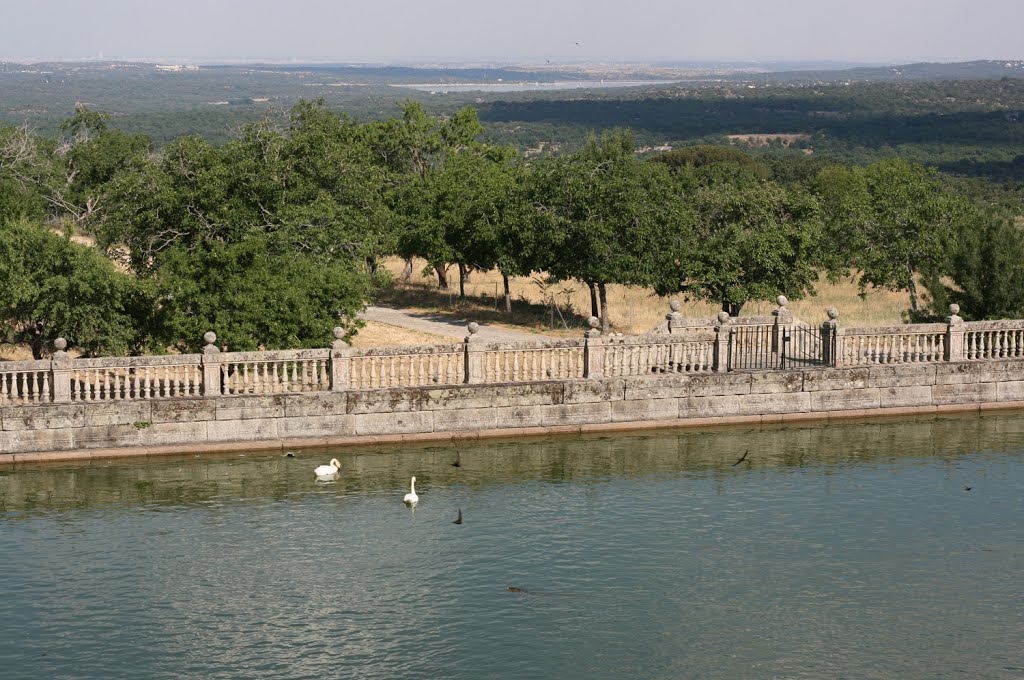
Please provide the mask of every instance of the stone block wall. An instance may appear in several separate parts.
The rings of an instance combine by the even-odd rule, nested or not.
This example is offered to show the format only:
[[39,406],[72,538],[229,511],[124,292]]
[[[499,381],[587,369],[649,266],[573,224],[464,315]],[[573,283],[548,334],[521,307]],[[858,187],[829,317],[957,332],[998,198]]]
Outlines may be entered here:
[[49,459],[102,457],[212,450],[344,445],[417,439],[470,438],[606,430],[857,417],[996,408],[1024,408],[1024,359],[975,363],[906,364],[808,370],[636,376],[580,380],[341,391],[298,394],[202,397],[149,401],[19,405],[0,407],[0,463]]

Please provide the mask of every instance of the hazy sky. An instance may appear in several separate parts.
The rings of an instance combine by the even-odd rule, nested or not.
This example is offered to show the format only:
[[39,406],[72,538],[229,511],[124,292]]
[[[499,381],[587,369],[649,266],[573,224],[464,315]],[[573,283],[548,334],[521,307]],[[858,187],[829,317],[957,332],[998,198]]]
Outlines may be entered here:
[[0,17],[0,58],[77,58],[90,56],[213,59],[235,58],[365,60],[627,60],[837,60],[883,62],[1024,58],[1024,0],[511,0],[504,2],[479,0],[139,0],[4,0]]

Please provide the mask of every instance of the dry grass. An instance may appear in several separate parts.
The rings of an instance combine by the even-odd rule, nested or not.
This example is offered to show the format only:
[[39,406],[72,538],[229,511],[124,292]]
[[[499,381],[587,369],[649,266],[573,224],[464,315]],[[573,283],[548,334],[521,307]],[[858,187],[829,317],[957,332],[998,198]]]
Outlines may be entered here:
[[[384,265],[392,274],[396,282],[378,297],[378,302],[386,305],[465,318],[472,318],[485,323],[552,335],[575,335],[583,329],[590,312],[589,290],[582,284],[571,281],[545,286],[538,277],[511,279],[513,310],[511,317],[502,311],[502,282],[499,272],[474,272],[466,286],[466,300],[460,300],[458,293],[458,272],[454,266],[449,270],[451,291],[438,290],[435,275],[423,275],[424,261],[416,261],[410,282],[399,282],[404,262],[396,258],[387,260]],[[856,284],[848,281],[832,285],[823,279],[816,285],[818,295],[790,303],[789,307],[797,317],[809,323],[819,323],[826,318],[825,310],[833,306],[839,310],[841,323],[847,326],[871,326],[899,324],[908,304],[906,293],[880,290],[870,291],[866,299],[860,298]],[[614,332],[646,332],[664,320],[672,297],[662,297],[645,288],[612,285],[608,286],[609,308]],[[682,313],[690,318],[713,318],[720,310],[719,306],[701,302],[684,302]],[[743,308],[743,315],[768,315],[776,306],[772,301],[752,301]]]
[[355,336],[352,343],[352,347],[375,347],[401,345],[426,344],[441,344],[453,342],[452,338],[394,326],[374,321],[367,321],[365,325]]

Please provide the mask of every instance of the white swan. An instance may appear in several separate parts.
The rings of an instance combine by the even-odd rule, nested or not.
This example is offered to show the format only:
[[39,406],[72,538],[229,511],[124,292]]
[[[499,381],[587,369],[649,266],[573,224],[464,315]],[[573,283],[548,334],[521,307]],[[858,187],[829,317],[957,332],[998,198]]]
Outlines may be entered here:
[[332,459],[328,465],[321,465],[315,468],[314,472],[317,477],[329,477],[337,475],[340,469],[340,462],[336,459]]
[[418,496],[415,491],[415,483],[416,479],[414,475],[411,479],[410,488],[410,492],[404,496],[403,500],[407,505],[414,506],[418,503]]

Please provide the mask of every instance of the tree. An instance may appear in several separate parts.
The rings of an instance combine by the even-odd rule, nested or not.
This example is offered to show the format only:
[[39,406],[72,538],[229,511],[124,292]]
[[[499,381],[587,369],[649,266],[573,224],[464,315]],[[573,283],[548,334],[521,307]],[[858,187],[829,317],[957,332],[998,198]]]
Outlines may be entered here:
[[68,238],[24,221],[0,225],[0,289],[5,293],[0,298],[0,326],[8,343],[29,343],[36,359],[43,358],[56,337],[63,337],[87,354],[117,355],[139,350],[146,341],[151,300],[144,288],[131,277],[116,270],[113,264],[93,248],[72,243]]
[[933,280],[928,286],[934,297],[933,310],[936,316],[946,315],[945,302],[954,302],[960,304],[962,316],[967,320],[1024,318],[1024,287],[1020,286],[1024,278],[1024,227],[999,210],[976,211],[971,222],[971,227],[963,230],[960,235],[946,274],[953,284],[943,283],[941,279]]
[[848,263],[859,269],[859,284],[863,293],[869,285],[908,292],[912,317],[921,316],[922,308],[916,276],[934,277],[947,264],[949,252],[956,247],[957,235],[967,209],[966,201],[946,191],[934,172],[902,160],[890,160],[877,163],[865,169],[823,171],[816,181],[818,193],[823,196],[831,234],[829,239],[833,251],[851,253]]
[[657,283],[656,290],[663,295],[679,290],[693,297],[721,303],[723,310],[736,317],[748,300],[771,299],[781,293],[796,299],[812,291],[819,272],[822,223],[818,203],[812,195],[797,187],[789,189],[746,173],[721,175],[721,166],[710,166],[711,174],[701,171],[683,180],[682,195],[697,213],[697,223],[690,243],[684,243],[682,253],[666,252],[666,269]]

